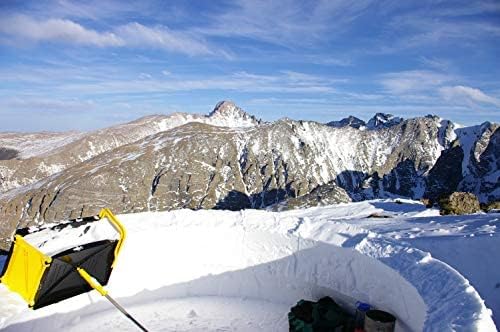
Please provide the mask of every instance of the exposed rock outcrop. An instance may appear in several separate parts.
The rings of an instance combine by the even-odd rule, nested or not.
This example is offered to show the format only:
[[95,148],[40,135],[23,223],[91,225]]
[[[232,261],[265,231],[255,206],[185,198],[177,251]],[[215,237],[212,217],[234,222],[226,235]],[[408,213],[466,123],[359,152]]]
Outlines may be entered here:
[[458,215],[475,213],[480,211],[480,206],[479,202],[477,198],[474,194],[465,192],[455,192],[443,197],[439,201],[440,209],[440,213],[445,215],[449,214],[453,214]]

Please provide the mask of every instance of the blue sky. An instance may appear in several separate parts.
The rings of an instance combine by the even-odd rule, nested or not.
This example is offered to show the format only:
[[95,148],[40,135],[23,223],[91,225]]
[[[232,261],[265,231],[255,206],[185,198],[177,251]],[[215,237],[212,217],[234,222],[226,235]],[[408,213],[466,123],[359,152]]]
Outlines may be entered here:
[[304,1],[289,0],[183,1],[44,1],[17,1],[1,0],[0,5],[0,131],[89,130],[135,119],[144,115],[179,111],[207,114],[219,100],[230,99],[251,114],[268,121],[283,117],[329,122],[352,114],[366,120],[378,111],[406,117],[434,114],[467,125],[490,121],[500,122],[500,1],[397,1],[332,0]]

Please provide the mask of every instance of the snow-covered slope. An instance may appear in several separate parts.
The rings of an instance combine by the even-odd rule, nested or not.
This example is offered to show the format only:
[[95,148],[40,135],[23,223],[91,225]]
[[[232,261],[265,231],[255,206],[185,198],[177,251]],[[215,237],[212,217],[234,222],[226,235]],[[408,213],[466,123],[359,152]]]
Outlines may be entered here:
[[[199,331],[203,330],[284,331],[288,329],[286,313],[300,297],[315,300],[329,294],[349,309],[357,299],[397,315],[397,331],[496,331],[492,318],[481,297],[488,296],[487,303],[497,318],[500,313],[499,289],[493,285],[500,279],[500,270],[494,262],[494,249],[500,247],[499,214],[465,216],[459,218],[438,216],[436,210],[426,210],[420,203],[409,201],[382,201],[378,200],[283,212],[248,210],[236,212],[206,210],[202,211],[180,210],[168,212],[121,215],[129,234],[108,286],[109,291],[152,331]],[[47,329],[70,331],[106,330],[111,331],[134,331],[135,327],[108,303],[92,292],[36,311],[30,311],[16,296],[0,286],[0,321],[5,331],[43,331]],[[477,247],[468,245],[477,239],[487,240],[482,248],[492,253],[479,259]],[[456,242],[451,246],[448,241],[443,247],[437,240],[439,236]],[[473,269],[483,263],[484,274],[475,274]],[[452,249],[456,245],[461,254],[460,263]]]
[[15,158],[24,159],[30,158],[32,157],[45,154],[52,150],[70,143],[80,138],[86,134],[78,132],[70,132],[54,133],[50,132],[34,133],[21,133],[7,132],[5,133],[0,133],[0,147],[12,149],[18,151],[18,156]]
[[[261,121],[249,115],[230,101],[224,101],[217,104],[213,111],[208,115],[203,115],[184,113],[175,113],[168,115],[154,115],[143,117],[134,121],[86,133],[71,132],[61,133],[0,133],[0,193],[31,184],[37,181],[58,173],[68,168],[124,145],[129,144],[149,136],[190,123],[205,123],[213,126],[230,127],[236,128],[258,126]],[[2,158],[2,149],[9,149],[9,158]]]

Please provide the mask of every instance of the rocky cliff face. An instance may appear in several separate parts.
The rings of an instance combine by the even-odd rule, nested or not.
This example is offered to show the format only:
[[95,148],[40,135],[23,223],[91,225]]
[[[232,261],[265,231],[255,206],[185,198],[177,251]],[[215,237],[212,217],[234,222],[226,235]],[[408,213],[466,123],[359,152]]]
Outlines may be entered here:
[[7,239],[16,227],[95,214],[103,207],[108,207],[117,213],[163,210],[185,208],[197,209],[206,208],[232,209],[274,207],[282,209],[398,195],[416,198],[436,196],[442,193],[464,188],[481,196],[483,200],[499,198],[499,125],[487,123],[477,127],[457,128],[450,122],[431,116],[380,124],[368,130],[347,125],[334,127],[307,121],[280,120],[273,123],[263,123],[229,102],[222,102],[207,116],[179,114],[144,118],[132,123],[85,135],[44,155],[18,160],[8,160],[2,162],[30,162],[34,165],[47,164],[68,160],[63,169],[50,175],[40,175],[38,181],[6,191],[0,197],[0,233]]
[[339,121],[332,121],[327,123],[328,126],[339,128],[349,126],[358,129],[362,129],[366,128],[366,123],[362,120],[356,117],[352,116],[348,116],[348,117],[343,119]]
[[392,114],[378,113],[377,112],[373,118],[368,121],[366,125],[367,129],[375,130],[381,128],[386,128],[394,126],[402,122],[403,120],[402,118],[393,116]]
[[329,126],[339,128],[349,126],[357,129],[366,130],[376,130],[382,128],[386,128],[391,127],[400,123],[404,120],[400,117],[396,117],[391,114],[380,113],[376,113],[368,122],[364,122],[364,121],[358,118],[353,116],[349,116],[339,121],[332,121],[326,124]]

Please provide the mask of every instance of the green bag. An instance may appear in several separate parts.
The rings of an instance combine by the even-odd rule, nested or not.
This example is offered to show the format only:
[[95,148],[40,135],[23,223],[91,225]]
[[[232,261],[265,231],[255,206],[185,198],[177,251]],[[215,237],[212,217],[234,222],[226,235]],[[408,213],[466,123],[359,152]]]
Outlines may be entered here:
[[296,306],[292,307],[290,312],[288,313],[289,329],[290,332],[327,332],[348,331],[353,326],[354,318],[343,310],[331,297],[322,297],[319,301],[315,302],[304,300],[300,300]]

